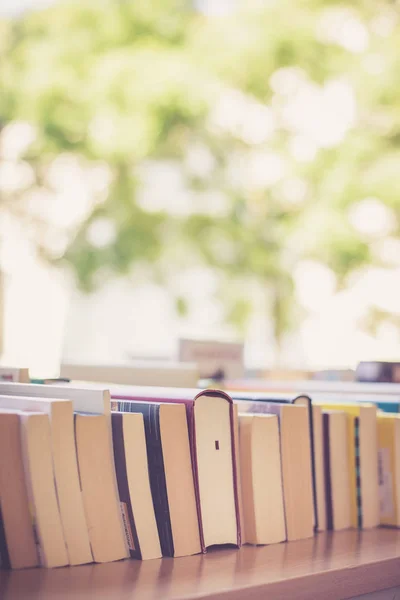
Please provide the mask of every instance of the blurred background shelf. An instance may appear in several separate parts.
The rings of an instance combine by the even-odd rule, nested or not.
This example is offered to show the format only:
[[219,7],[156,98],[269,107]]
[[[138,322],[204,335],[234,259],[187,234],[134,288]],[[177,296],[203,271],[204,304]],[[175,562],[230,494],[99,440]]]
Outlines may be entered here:
[[331,600],[350,598],[400,585],[400,531],[384,529],[360,532],[352,530],[330,534],[320,534],[308,540],[257,548],[245,546],[239,551],[232,549],[212,551],[206,555],[175,559],[154,560],[145,562],[131,561],[50,570],[40,569],[0,573],[0,597],[4,600],[64,600],[77,599],[148,600],[158,598],[165,600],[202,599],[250,600],[255,599],[302,600],[320,598]]

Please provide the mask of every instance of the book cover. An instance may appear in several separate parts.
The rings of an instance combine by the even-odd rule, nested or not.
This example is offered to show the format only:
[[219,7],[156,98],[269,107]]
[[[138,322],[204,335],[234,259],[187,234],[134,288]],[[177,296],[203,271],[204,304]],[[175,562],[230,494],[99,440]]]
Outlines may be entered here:
[[352,526],[365,528],[374,527],[379,524],[379,492],[378,469],[378,451],[376,409],[376,405],[372,404],[352,402],[345,403],[331,402],[317,402],[326,410],[333,410],[345,412],[348,416],[348,462],[350,474],[351,494],[351,518]]
[[330,441],[329,414],[324,412],[323,417],[323,452],[325,476],[325,485],[326,507],[326,512],[327,530],[333,530],[333,516],[332,493],[331,476],[330,453]]
[[[231,543],[240,547],[241,543],[240,514],[238,491],[238,483],[235,442],[235,428],[233,402],[229,395],[224,392],[208,389],[203,391],[168,388],[146,388],[130,386],[118,386],[111,388],[111,395],[113,400],[156,402],[181,403],[185,405],[188,425],[191,454],[196,496],[196,502],[200,527],[201,546],[204,553],[207,546],[216,543]],[[225,521],[229,506],[223,506],[223,494],[216,495],[214,489],[210,489],[210,484],[206,464],[210,460],[214,468],[220,468],[220,481],[216,480],[215,485],[226,492],[232,504],[235,517],[235,532],[234,541],[229,534],[229,541],[207,543],[212,537],[205,536],[204,521],[208,522],[214,516],[219,515],[221,523]],[[226,407],[228,432],[224,429],[225,417],[212,418],[215,404],[215,417],[220,409]],[[211,402],[201,418],[201,408],[208,397]],[[218,436],[223,434],[226,438],[226,443],[220,446]],[[218,424],[223,425],[224,433],[218,431]],[[225,467],[229,461],[229,470]],[[213,426],[209,427],[210,422]]]
[[378,426],[378,454],[379,476],[380,512],[380,525],[399,527],[400,523],[400,462],[399,458],[400,454],[400,415],[379,413],[377,418]]
[[309,419],[306,407],[301,405],[297,406],[289,402],[282,403],[262,401],[257,402],[241,401],[236,401],[239,408],[239,414],[272,414],[278,417],[280,437],[284,497],[287,532],[287,537],[289,541],[311,537],[315,523],[315,517],[313,499],[312,470],[309,425]]
[[163,556],[170,557],[174,557],[174,548],[170,517],[164,464],[161,440],[159,414],[160,408],[159,404],[153,403],[142,403],[119,400],[116,407],[119,411],[126,412],[139,412],[143,415],[146,439],[147,453],[149,465],[149,471],[150,483],[161,549]]
[[11,567],[6,538],[4,524],[3,520],[1,506],[0,502],[0,568],[5,569],[10,569]]
[[249,408],[243,406],[243,410],[257,414],[257,412],[263,413],[263,408],[257,403],[280,403],[285,404],[289,403],[307,406],[308,411],[309,429],[309,436],[311,452],[310,461],[311,459],[312,476],[314,515],[314,527],[317,531],[319,527],[318,509],[317,484],[317,477],[315,459],[315,431],[312,404],[311,398],[305,394],[297,395],[294,397],[284,393],[269,394],[260,392],[247,391],[229,391],[230,394],[235,402],[251,402],[253,407]]
[[133,512],[128,481],[123,430],[123,415],[117,412],[112,415],[112,433],[115,468],[124,528],[130,555],[132,558],[141,559],[142,557]]

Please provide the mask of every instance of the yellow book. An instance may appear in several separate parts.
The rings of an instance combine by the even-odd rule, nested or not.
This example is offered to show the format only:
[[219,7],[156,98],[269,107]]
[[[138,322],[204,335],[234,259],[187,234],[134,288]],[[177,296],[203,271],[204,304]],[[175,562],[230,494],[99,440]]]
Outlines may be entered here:
[[380,523],[383,525],[400,527],[400,509],[399,505],[400,487],[400,415],[392,413],[382,413],[378,412],[378,451],[379,473],[380,511]]
[[364,529],[378,526],[380,522],[379,495],[378,464],[377,417],[377,410],[375,405],[371,403],[333,403],[316,402],[316,404],[322,405],[324,409],[345,411],[348,415],[348,433],[349,437],[348,452],[350,472],[351,498],[351,522],[353,527],[359,527]]

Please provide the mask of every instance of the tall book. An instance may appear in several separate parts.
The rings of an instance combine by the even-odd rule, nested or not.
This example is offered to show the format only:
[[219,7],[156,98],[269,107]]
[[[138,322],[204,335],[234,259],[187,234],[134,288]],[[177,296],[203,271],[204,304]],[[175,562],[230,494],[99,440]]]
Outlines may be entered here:
[[307,407],[309,426],[310,456],[312,472],[314,519],[314,528],[318,530],[323,531],[326,527],[325,483],[324,476],[322,456],[322,416],[321,409],[316,409],[312,403],[310,397],[306,395],[301,395],[293,396],[287,393],[272,393],[238,390],[234,390],[229,392],[235,402],[237,401],[255,403],[255,412],[262,412],[260,406],[257,410],[257,403],[261,402],[274,403],[288,403],[305,406]]
[[286,539],[286,531],[282,482],[281,461],[278,418],[274,415],[251,415],[247,414],[239,416],[240,448],[241,486],[243,510],[242,537],[244,543],[259,545],[271,544],[281,542]]
[[69,561],[67,552],[59,509],[54,478],[51,435],[49,416],[43,413],[21,412],[20,417],[21,425],[22,453],[29,500],[34,526],[37,536],[37,545],[40,562],[44,567],[56,567],[68,565]]
[[120,502],[130,555],[133,558],[144,560],[158,558],[162,556],[150,485],[148,459],[143,415],[139,413],[132,413],[112,412],[112,421],[114,458]]
[[378,427],[378,446],[379,480],[380,504],[380,524],[388,526],[400,527],[400,415],[379,413],[377,417]]
[[351,491],[351,523],[353,527],[364,528],[376,527],[379,523],[379,497],[378,464],[377,419],[377,410],[374,404],[341,403],[327,403],[322,406],[327,410],[338,410],[346,413],[348,417],[347,421],[348,437],[348,462],[350,471]]
[[305,538],[312,537],[314,528],[314,513],[310,438],[309,425],[309,414],[306,406],[287,403],[238,401],[239,414],[272,414],[277,416],[279,420],[281,458],[282,464],[282,475],[287,537],[288,541],[292,541]]
[[21,441],[21,426],[20,417],[17,412],[0,409],[0,547],[1,567],[16,569],[34,567],[40,563],[37,551],[25,477]]
[[326,492],[324,459],[323,455],[324,447],[323,422],[322,407],[312,404],[311,408],[312,412],[313,432],[312,436],[313,444],[313,467],[314,501],[316,500],[317,515],[316,524],[317,531],[325,531],[327,527]]
[[198,514],[202,551],[211,545],[230,544],[241,546],[240,509],[238,494],[238,481],[236,465],[235,430],[235,420],[232,400],[226,393],[214,390],[206,390],[201,392],[197,390],[173,388],[160,388],[125,386],[113,386],[110,391],[114,400],[131,400],[161,403],[180,403],[185,405],[188,426]]
[[17,410],[42,412],[47,414],[50,419],[52,450],[55,477],[59,507],[70,565],[76,565],[92,562],[92,555],[84,506],[80,485],[76,453],[72,402],[68,400],[24,397],[20,396],[0,396],[0,408],[12,408]]
[[326,491],[327,519],[327,529],[334,530],[341,530],[351,527],[351,498],[350,473],[348,461],[348,440],[347,413],[339,411],[323,411],[324,445],[323,453],[324,459]]
[[[109,390],[100,385],[92,387],[78,387],[67,384],[59,385],[24,384],[0,382],[0,396],[8,395],[11,396],[25,396],[35,398],[66,399],[72,401],[74,412],[79,412],[93,414],[104,414],[106,418],[108,435],[107,435],[109,456],[112,460],[113,454],[113,450],[111,424],[111,407],[110,394]],[[121,512],[118,521],[117,534],[119,538],[126,545],[126,556],[129,556],[128,547],[126,541],[124,527]],[[118,490],[115,469],[112,469],[112,477],[115,497],[118,497]],[[92,541],[89,527],[89,538],[92,545]],[[86,520],[89,521],[88,515],[85,509]]]
[[314,528],[314,513],[310,438],[309,423],[309,414],[306,406],[296,405],[288,403],[268,402],[249,402],[245,400],[236,400],[241,414],[272,414],[278,417],[279,423],[282,470],[283,490],[286,520],[286,529],[288,541],[312,537]]
[[118,400],[114,402],[118,410],[124,412],[138,413],[143,417],[146,440],[150,483],[159,537],[163,556],[185,556],[201,552],[200,536],[190,450],[190,446],[185,408],[183,404],[139,402]]

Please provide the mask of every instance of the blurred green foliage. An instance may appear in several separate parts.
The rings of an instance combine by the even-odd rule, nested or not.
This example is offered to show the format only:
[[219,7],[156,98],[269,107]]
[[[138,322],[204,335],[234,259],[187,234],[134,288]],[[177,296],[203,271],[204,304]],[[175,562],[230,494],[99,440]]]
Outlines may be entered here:
[[[109,167],[112,181],[76,230],[71,230],[61,257],[48,248],[39,234],[37,244],[48,258],[69,263],[81,287],[89,292],[112,274],[128,275],[134,265],[141,265],[166,285],[172,276],[194,266],[206,264],[218,272],[227,318],[244,331],[252,310],[251,281],[265,289],[265,309],[272,316],[277,341],[301,315],[295,301],[293,275],[300,260],[320,260],[336,273],[338,285],[344,284],[349,273],[369,263],[383,260],[373,248],[387,232],[362,231],[351,218],[351,209],[371,197],[391,211],[391,236],[398,237],[400,221],[400,105],[396,89],[400,63],[400,25],[397,4],[382,0],[349,2],[318,0],[243,2],[221,17],[204,14],[187,0],[81,0],[54,4],[51,8],[26,14],[14,20],[0,22],[0,127],[17,120],[34,124],[38,135],[21,158],[34,168],[34,186],[50,188],[45,174],[56,157],[67,153],[78,157],[84,166],[100,163]],[[165,203],[157,209],[140,200],[143,164],[165,160],[181,173],[187,192],[186,210],[169,210],[174,191],[165,188]],[[107,243],[95,245],[89,233],[99,218],[111,223],[116,232]],[[13,211],[23,200],[24,190],[0,196],[2,206]],[[177,312],[185,316],[189,307],[177,289]]]

